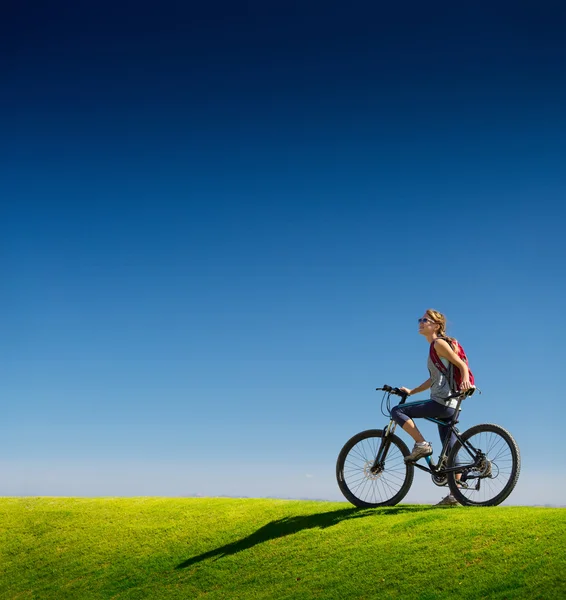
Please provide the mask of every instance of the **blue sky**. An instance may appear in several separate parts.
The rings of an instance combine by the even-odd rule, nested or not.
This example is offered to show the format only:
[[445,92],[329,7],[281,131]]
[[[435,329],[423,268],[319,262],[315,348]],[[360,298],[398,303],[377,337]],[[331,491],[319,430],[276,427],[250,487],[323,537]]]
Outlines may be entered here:
[[[414,387],[426,379],[426,341],[417,334],[416,318],[429,306],[448,314],[450,333],[462,341],[483,394],[468,401],[461,426],[494,421],[507,427],[520,442],[524,471],[510,504],[566,504],[565,470],[558,455],[565,410],[560,398],[564,363],[564,259],[566,99],[564,9],[551,2],[528,7],[377,8],[370,3],[316,4],[163,4],[157,12],[151,5],[56,3],[24,13],[12,6],[0,38],[0,198],[2,295],[0,486],[1,495],[238,495],[342,499],[334,479],[334,462],[343,443],[357,431],[385,425],[374,388],[384,383]],[[417,474],[408,501],[427,502],[439,499],[439,491],[424,474]],[[434,426],[422,426],[435,443]]]

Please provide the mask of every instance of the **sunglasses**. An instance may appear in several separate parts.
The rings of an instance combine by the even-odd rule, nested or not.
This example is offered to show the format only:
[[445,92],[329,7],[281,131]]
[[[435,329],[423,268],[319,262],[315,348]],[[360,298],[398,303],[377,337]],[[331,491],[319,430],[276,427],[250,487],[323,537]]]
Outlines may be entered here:
[[418,321],[419,325],[420,324],[434,323],[435,322],[430,319],[426,318],[419,318]]

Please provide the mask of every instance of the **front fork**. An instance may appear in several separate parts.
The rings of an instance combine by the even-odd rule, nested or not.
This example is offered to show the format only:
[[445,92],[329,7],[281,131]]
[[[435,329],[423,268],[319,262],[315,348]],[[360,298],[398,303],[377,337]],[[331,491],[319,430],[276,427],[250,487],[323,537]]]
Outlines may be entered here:
[[390,436],[392,436],[396,428],[397,425],[392,419],[385,428],[377,454],[371,469],[372,472],[375,473],[382,470],[390,445],[391,445]]

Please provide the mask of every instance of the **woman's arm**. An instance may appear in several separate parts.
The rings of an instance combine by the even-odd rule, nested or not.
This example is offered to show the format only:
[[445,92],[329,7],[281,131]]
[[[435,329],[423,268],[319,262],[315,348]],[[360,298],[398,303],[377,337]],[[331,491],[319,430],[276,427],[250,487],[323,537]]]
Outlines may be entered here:
[[472,387],[469,380],[469,370],[467,364],[463,361],[460,358],[453,350],[449,344],[444,340],[437,339],[434,344],[434,347],[439,357],[445,358],[451,362],[455,366],[459,369],[462,377],[461,390],[466,390]]
[[410,396],[419,393],[428,389],[431,387],[431,379],[429,378],[419,386],[413,389],[412,390],[404,387],[399,388],[400,390],[405,392]]

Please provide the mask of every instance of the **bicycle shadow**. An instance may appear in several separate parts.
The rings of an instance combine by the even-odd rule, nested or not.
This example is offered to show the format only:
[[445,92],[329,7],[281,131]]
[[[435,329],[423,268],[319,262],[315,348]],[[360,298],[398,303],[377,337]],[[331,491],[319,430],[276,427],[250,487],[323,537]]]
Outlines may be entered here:
[[[371,517],[376,515],[376,509],[366,509],[349,508],[302,516],[288,517],[269,522],[248,536],[242,539],[190,558],[177,565],[175,569],[183,569],[213,557],[219,559],[251,548],[267,541],[288,536],[304,530],[317,528],[326,529],[348,519]],[[382,516],[398,514],[404,512],[415,512],[430,510],[430,506],[399,506],[380,509],[378,514]]]

